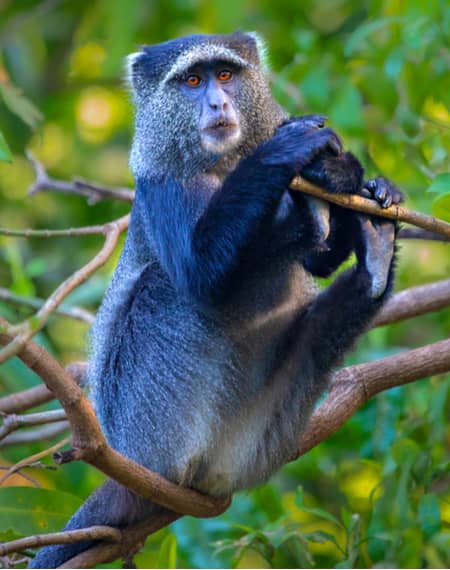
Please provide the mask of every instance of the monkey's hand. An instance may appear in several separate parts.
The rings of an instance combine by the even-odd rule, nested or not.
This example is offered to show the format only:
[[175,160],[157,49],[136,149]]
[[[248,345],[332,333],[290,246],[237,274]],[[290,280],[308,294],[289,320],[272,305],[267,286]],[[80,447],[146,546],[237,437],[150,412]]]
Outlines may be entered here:
[[271,139],[260,146],[255,153],[262,165],[282,167],[292,177],[303,172],[304,167],[316,157],[324,153],[336,156],[342,153],[342,145],[340,139],[332,129],[322,128],[324,123],[324,117],[317,115],[312,115],[287,121],[280,125]]
[[377,178],[366,181],[360,192],[362,196],[376,200],[382,208],[386,208],[394,204],[398,204],[404,201],[404,195],[392,182],[385,178],[381,177],[377,177]]

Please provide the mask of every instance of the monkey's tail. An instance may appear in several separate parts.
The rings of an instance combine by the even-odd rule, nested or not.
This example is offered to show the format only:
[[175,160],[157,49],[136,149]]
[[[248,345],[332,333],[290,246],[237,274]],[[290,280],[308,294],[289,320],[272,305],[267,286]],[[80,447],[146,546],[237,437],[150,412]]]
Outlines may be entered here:
[[[63,530],[72,530],[84,528],[96,525],[103,525],[119,527],[138,522],[145,519],[149,519],[164,508],[139,497],[110,479],[93,493],[68,522]],[[96,544],[99,541],[90,540],[62,545],[54,545],[42,548],[30,564],[29,568],[55,568]]]

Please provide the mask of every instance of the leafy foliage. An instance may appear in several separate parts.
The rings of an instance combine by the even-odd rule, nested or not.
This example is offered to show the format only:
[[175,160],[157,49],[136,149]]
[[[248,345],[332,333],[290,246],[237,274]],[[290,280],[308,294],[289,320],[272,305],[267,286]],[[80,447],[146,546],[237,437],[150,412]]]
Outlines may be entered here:
[[[293,113],[324,113],[364,164],[369,175],[380,174],[390,177],[408,194],[408,206],[450,220],[450,105],[450,5],[444,0],[401,2],[397,0],[270,1],[191,1],[98,0],[94,3],[26,0],[4,0],[0,26],[0,225],[18,228],[59,228],[100,223],[125,213],[128,206],[110,201],[91,206],[82,198],[43,193],[28,199],[25,193],[34,176],[23,151],[30,147],[56,177],[83,176],[110,185],[133,185],[126,164],[132,129],[131,107],[121,78],[123,57],[143,43],[153,43],[192,32],[228,32],[237,28],[258,30],[268,40],[273,89],[279,101]],[[295,463],[288,465],[266,485],[237,496],[228,512],[216,519],[198,520],[186,518],[150,537],[136,560],[139,567],[304,567],[308,568],[403,567],[447,568],[450,562],[450,467],[449,454],[450,378],[441,376],[389,391],[372,400],[335,435]],[[32,483],[15,474],[0,490],[0,541],[57,528],[103,478],[85,464],[71,464],[55,471],[33,470],[30,474],[47,490],[32,488]],[[0,284],[19,294],[46,298],[64,278],[98,251],[99,238],[63,238],[50,241],[0,238]],[[449,310],[370,332],[347,362],[363,362],[443,338],[450,333]],[[448,245],[418,242],[403,244],[397,279],[401,288],[446,277],[450,268]],[[37,339],[64,362],[86,358],[87,325],[55,316]],[[67,300],[96,310],[118,256]],[[15,359],[0,368],[0,396],[37,384],[36,376]],[[46,443],[0,448],[0,464],[9,465],[50,445]],[[13,321],[30,314],[28,308],[13,308],[0,300],[0,313]]]

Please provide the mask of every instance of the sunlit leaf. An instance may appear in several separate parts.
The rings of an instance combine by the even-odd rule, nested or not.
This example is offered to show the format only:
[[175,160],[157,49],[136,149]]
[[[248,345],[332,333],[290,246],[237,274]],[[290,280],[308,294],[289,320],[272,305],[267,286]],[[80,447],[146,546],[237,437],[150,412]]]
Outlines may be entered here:
[[29,126],[34,127],[42,120],[43,116],[41,112],[37,108],[28,98],[24,96],[21,90],[14,86],[8,83],[0,83],[0,93],[2,96],[5,104],[11,112],[18,116],[21,120]]
[[166,568],[171,569],[177,567],[177,543],[176,536],[170,533],[162,542],[158,556],[157,564],[157,568]]

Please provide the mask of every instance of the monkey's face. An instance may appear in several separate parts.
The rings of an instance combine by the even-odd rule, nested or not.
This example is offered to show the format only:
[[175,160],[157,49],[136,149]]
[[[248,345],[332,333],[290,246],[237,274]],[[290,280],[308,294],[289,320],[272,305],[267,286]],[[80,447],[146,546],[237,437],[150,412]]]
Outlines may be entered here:
[[186,70],[177,80],[182,95],[192,104],[194,113],[198,119],[198,132],[201,144],[205,150],[219,155],[228,152],[233,149],[239,144],[242,132],[239,115],[236,103],[240,84],[240,69],[226,62],[217,61],[206,64],[198,64]]
[[271,137],[286,114],[272,97],[261,60],[261,45],[255,35],[238,32],[224,36],[190,36],[151,46],[144,46],[142,50],[128,57],[128,71],[135,102],[135,133],[130,159],[130,166],[135,176],[161,180],[169,176],[181,180],[189,180],[200,172],[207,172],[217,167],[222,173],[235,167],[238,161],[249,154],[260,144]]

